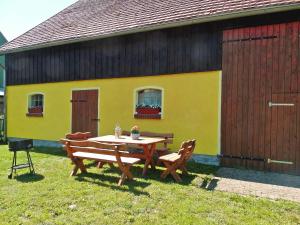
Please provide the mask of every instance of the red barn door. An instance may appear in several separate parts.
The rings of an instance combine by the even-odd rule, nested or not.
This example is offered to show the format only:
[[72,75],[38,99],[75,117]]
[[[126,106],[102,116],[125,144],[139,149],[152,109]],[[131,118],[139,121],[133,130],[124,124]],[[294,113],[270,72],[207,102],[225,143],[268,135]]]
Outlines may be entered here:
[[[223,70],[222,93],[222,134],[221,143],[222,164],[226,166],[239,166],[256,169],[296,174],[300,174],[300,49],[300,42],[299,38],[300,22],[289,23],[227,30],[223,32]],[[272,163],[268,163],[262,159],[270,159]]]

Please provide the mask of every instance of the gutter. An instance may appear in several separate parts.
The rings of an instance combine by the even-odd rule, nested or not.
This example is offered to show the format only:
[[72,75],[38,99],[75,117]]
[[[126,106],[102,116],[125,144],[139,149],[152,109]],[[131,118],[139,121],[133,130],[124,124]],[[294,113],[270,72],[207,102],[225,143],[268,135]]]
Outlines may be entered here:
[[226,13],[218,15],[200,17],[200,18],[187,19],[183,21],[162,23],[163,24],[154,24],[147,26],[137,28],[128,30],[123,30],[113,33],[108,34],[89,37],[73,38],[62,40],[50,42],[23,47],[0,51],[0,55],[20,52],[37,49],[68,44],[76,43],[85,41],[89,41],[111,37],[124,35],[136,33],[156,30],[184,26],[209,22],[225,20],[238,18],[265,14],[290,11],[300,9],[300,3],[297,3],[286,6],[278,6],[256,9],[245,10],[241,11],[232,13]]

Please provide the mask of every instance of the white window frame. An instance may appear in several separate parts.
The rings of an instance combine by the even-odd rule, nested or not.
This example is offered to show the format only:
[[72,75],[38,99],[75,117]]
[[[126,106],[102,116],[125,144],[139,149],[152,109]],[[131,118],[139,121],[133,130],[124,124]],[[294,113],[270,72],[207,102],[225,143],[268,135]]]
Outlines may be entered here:
[[160,90],[161,92],[161,118],[159,119],[163,119],[164,115],[164,95],[165,93],[164,88],[163,88],[159,86],[142,86],[144,87],[139,87],[134,89],[133,98],[134,99],[133,104],[134,102],[133,107],[133,116],[135,115],[136,111],[136,106],[138,103],[138,95],[139,91],[141,91],[147,89],[153,89]]
[[41,92],[36,92],[28,94],[27,99],[27,110],[26,110],[28,113],[28,109],[32,107],[31,105],[32,101],[32,96],[37,95],[42,95],[43,97],[43,115],[45,112],[45,94]]

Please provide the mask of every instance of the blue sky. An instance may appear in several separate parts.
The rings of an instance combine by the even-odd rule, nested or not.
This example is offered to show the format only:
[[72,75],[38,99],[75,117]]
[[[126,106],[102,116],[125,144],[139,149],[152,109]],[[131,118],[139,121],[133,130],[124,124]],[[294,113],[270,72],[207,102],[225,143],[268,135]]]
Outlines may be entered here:
[[57,13],[63,9],[77,1],[78,0],[0,0],[0,30],[9,41],[24,33],[40,23],[44,21]]

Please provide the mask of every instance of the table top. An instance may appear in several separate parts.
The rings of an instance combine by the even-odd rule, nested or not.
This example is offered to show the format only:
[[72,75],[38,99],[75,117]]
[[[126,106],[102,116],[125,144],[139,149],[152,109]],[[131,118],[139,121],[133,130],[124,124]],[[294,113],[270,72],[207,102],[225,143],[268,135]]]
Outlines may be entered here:
[[94,137],[87,140],[100,142],[119,143],[129,144],[146,145],[158,143],[161,143],[165,141],[165,139],[161,138],[143,137],[142,136],[137,140],[133,140],[131,137],[127,136],[120,136],[120,138],[117,138],[113,135],[105,135],[107,136]]

